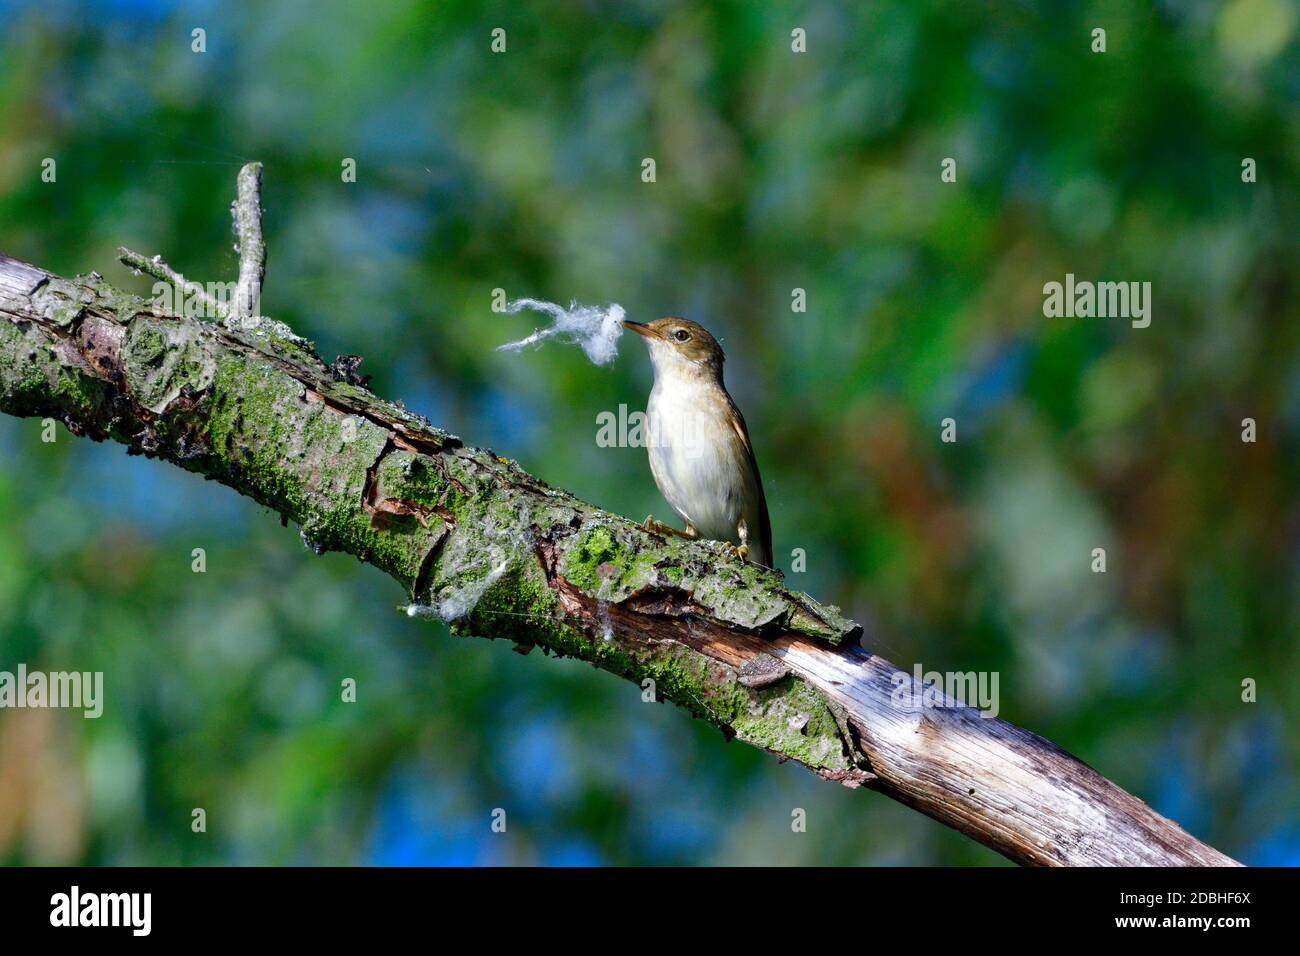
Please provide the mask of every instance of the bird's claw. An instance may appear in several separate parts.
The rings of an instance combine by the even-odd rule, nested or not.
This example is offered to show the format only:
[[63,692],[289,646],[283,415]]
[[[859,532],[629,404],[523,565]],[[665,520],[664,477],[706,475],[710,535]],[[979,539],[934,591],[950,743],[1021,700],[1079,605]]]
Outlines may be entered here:
[[731,557],[735,557],[747,562],[749,559],[749,549],[747,544],[737,545],[731,542],[722,542],[723,549],[726,554]]

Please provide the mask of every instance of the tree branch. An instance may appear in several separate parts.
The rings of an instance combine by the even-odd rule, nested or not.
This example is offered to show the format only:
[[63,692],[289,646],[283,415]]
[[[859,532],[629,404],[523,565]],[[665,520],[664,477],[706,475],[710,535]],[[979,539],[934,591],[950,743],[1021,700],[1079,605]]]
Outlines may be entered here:
[[265,273],[266,251],[262,229],[261,181],[263,168],[261,163],[249,163],[242,167],[237,177],[237,197],[231,208],[234,228],[238,239],[240,266],[233,308],[233,317],[251,319],[260,314],[260,300]]
[[125,247],[118,247],[119,261],[135,271],[143,273],[170,284],[184,297],[196,298],[212,316],[223,317],[227,314],[226,306],[210,296],[202,285],[189,280],[163,260],[160,254],[149,258]]
[[464,443],[420,417],[369,392],[346,360],[328,365],[279,322],[230,327],[162,314],[146,301],[118,291],[96,275],[67,279],[0,255],[0,412],[60,419],[75,434],[115,442],[224,483],[295,522],[313,549],[346,551],[396,578],[412,598],[411,613],[439,615],[458,634],[497,638],[584,660],[633,681],[653,680],[656,693],[720,728],[723,734],[799,762],[825,779],[881,791],[1023,864],[1226,865],[1232,862],[1053,744],[1025,730],[942,697],[942,706],[921,706],[910,675],[857,645],[862,629],[833,609],[786,587],[780,575],[733,559],[716,543],[660,537],[533,478],[514,462]]

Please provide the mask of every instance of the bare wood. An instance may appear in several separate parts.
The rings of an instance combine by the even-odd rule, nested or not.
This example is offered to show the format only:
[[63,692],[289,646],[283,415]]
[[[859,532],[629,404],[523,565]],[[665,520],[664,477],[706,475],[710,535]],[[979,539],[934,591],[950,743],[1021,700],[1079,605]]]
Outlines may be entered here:
[[227,312],[226,307],[208,294],[205,288],[198,283],[192,282],[162,259],[161,255],[148,257],[124,247],[118,247],[119,261],[133,270],[144,273],[172,285],[185,297],[196,298],[210,314],[217,317],[224,317]]
[[260,314],[260,303],[266,263],[266,247],[262,232],[262,211],[261,196],[262,164],[255,161],[242,167],[237,177],[237,196],[231,208],[234,228],[238,239],[240,266],[232,312],[235,318],[251,319]]
[[70,280],[0,255],[0,412],[61,419],[74,433],[114,441],[225,483],[297,523],[315,550],[346,550],[387,573],[407,588],[411,614],[440,616],[459,634],[512,640],[520,648],[578,657],[633,681],[654,680],[657,695],[672,700],[733,737],[804,765],[823,778],[879,791],[955,828],[1019,863],[1043,865],[1234,865],[1234,861],[1196,839],[1047,739],[944,698],[941,706],[922,706],[898,688],[910,686],[911,675],[857,645],[863,630],[831,608],[786,587],[781,575],[734,559],[720,544],[659,535],[547,485],[493,452],[475,448],[365,389],[346,360],[328,364],[279,323],[229,327],[157,313],[148,303],[112,288],[95,274]]

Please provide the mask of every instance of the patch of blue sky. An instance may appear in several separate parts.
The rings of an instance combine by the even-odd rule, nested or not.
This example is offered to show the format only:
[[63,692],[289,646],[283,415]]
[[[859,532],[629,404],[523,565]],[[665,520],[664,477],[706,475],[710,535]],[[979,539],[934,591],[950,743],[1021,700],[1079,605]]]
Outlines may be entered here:
[[564,731],[565,723],[549,716],[535,714],[516,727],[500,752],[499,769],[516,794],[533,802],[555,806],[571,801],[579,795],[582,783],[575,764],[572,742]]
[[[218,489],[198,475],[140,457],[126,455],[123,447],[113,442],[97,443],[80,440],[75,459],[63,473],[61,491],[86,503],[88,516],[97,522],[126,521],[159,533],[201,525],[213,525],[231,529],[242,526],[247,515],[259,506],[230,490]],[[62,433],[59,440],[75,440]]]
[[476,817],[456,810],[450,795],[437,789],[429,790],[429,781],[414,774],[398,774],[383,790],[376,811],[368,862],[379,866],[467,866],[486,862],[489,857],[489,840],[501,836],[492,833],[487,812]]
[[568,840],[553,844],[544,844],[540,849],[541,864],[547,866],[570,867],[593,867],[605,865],[605,859],[596,848],[585,841]]
[[1004,403],[1023,389],[1030,350],[1028,343],[1023,340],[1012,340],[1004,343],[974,368],[951,384],[955,392],[956,406],[955,417],[965,425],[976,430]]

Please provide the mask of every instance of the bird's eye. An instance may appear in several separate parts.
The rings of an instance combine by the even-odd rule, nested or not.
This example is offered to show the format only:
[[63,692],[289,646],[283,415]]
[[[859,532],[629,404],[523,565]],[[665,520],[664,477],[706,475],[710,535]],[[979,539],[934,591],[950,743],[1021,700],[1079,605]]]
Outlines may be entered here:
[[689,332],[684,329],[678,329],[673,333],[676,340],[680,342],[686,342],[690,337]]

